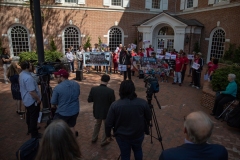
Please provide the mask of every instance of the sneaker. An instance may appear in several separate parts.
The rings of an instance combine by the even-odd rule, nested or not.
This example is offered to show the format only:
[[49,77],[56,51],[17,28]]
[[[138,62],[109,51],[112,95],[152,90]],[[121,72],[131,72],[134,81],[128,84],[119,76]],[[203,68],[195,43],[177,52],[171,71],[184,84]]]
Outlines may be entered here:
[[182,86],[180,82],[179,85],[180,86]]
[[172,85],[173,83],[173,85],[177,83],[173,82]]
[[5,84],[8,84],[7,80],[6,82],[5,80]]
[[200,89],[200,88],[196,86],[196,89]]
[[192,87],[197,87],[194,85],[192,85]]

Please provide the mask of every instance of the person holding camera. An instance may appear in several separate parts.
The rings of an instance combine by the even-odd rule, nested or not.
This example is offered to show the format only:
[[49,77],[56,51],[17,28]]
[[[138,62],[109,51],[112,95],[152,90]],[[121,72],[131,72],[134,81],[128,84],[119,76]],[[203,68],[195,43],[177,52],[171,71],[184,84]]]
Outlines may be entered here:
[[28,133],[31,133],[31,137],[34,138],[38,138],[42,136],[38,133],[37,125],[37,122],[39,114],[41,101],[41,98],[38,86],[36,82],[29,71],[30,69],[30,63],[25,61],[20,64],[22,71],[19,76],[19,82],[22,101],[27,110],[26,119],[26,120],[28,127]]
[[121,83],[119,91],[120,99],[112,103],[109,110],[106,120],[105,125],[106,136],[108,141],[111,141],[111,130],[113,127],[114,135],[115,137],[121,152],[121,160],[129,160],[131,156],[131,149],[133,150],[135,159],[138,160],[142,160],[143,155],[142,148],[142,144],[144,137],[144,132],[147,132],[146,129],[152,118],[150,108],[147,101],[137,97],[134,84],[131,80],[126,80]]

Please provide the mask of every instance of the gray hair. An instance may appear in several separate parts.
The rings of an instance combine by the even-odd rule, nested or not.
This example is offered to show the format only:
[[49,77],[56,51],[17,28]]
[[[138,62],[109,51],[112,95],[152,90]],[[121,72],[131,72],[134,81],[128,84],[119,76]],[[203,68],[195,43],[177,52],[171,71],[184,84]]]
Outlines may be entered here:
[[190,141],[196,144],[201,144],[207,142],[207,141],[210,137],[212,133],[213,128],[213,124],[211,120],[204,112],[200,111],[196,112],[194,112],[188,115],[184,123],[184,127],[186,128],[187,134],[189,138]]
[[234,74],[228,74],[229,77],[233,80],[237,79],[236,78],[236,75]]

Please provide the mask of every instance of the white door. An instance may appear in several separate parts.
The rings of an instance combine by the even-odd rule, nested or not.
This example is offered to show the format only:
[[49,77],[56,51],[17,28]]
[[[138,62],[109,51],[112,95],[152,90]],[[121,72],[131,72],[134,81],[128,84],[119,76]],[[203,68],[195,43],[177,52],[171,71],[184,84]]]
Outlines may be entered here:
[[156,49],[162,49],[166,48],[169,53],[173,48],[174,46],[174,36],[158,36],[157,38],[156,45]]

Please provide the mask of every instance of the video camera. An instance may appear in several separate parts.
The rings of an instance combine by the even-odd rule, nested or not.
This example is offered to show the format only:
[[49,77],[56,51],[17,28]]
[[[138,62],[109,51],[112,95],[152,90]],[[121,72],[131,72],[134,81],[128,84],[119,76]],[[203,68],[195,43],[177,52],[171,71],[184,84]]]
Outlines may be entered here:
[[51,62],[46,62],[41,65],[38,65],[37,68],[37,74],[38,76],[47,75],[54,74],[52,73],[57,71],[56,67],[55,69],[55,64],[57,63]]
[[155,75],[154,71],[149,71],[148,74],[150,74],[144,77],[145,86],[147,89],[146,93],[147,91],[147,95],[148,94],[158,93],[159,91],[159,85],[157,77],[155,77]]

